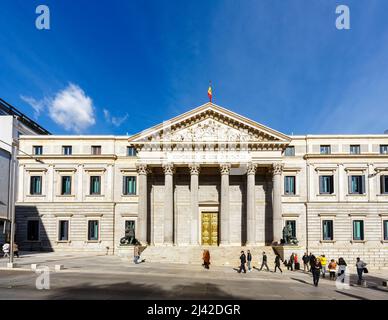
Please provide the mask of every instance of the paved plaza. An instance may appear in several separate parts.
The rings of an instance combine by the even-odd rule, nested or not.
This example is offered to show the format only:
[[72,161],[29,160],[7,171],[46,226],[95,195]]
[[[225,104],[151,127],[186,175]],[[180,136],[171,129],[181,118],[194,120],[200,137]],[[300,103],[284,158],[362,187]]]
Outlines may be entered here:
[[[237,265],[228,267],[212,267],[208,270],[204,270],[200,265],[142,263],[138,265],[133,264],[130,260],[114,256],[81,255],[49,253],[26,253],[16,260],[17,267],[12,270],[7,270],[6,265],[7,259],[0,259],[0,299],[295,299],[299,300],[310,299],[322,300],[335,299],[345,300],[352,299],[363,300],[388,299],[388,289],[382,286],[382,281],[388,278],[388,271],[371,271],[366,277],[366,287],[356,285],[356,274],[351,275],[349,289],[338,289],[333,281],[326,279],[321,280],[318,288],[313,286],[311,275],[302,271],[288,271],[283,269],[283,274],[264,271],[259,271],[255,268],[251,273],[241,274],[236,272]],[[50,290],[36,290],[36,280],[39,275],[31,270],[31,264],[37,264],[39,269],[46,265],[50,271]],[[64,269],[58,272],[54,271],[56,263],[63,265]]]

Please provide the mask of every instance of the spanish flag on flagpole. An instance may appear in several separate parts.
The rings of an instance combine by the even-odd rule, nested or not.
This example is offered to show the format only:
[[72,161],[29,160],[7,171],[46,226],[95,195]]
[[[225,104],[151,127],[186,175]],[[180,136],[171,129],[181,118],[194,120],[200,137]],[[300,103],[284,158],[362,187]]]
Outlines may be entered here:
[[212,90],[211,83],[209,84],[208,93],[209,101],[212,102]]

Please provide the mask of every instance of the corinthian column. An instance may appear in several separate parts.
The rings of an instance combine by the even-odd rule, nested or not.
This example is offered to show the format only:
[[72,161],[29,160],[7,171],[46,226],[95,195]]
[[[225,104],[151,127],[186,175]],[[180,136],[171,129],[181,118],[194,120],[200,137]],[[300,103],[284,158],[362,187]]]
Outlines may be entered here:
[[229,225],[230,227],[229,206],[229,182],[230,164],[220,164],[221,178],[221,201],[220,224],[220,245],[226,245],[230,243],[230,230]]
[[189,166],[191,178],[190,181],[191,205],[192,214],[191,215],[191,244],[194,245],[199,245],[198,230],[198,213],[199,215],[198,208],[198,195],[199,181],[199,177],[200,165],[196,164],[191,164]]
[[164,207],[164,243],[170,245],[174,244],[174,230],[173,226],[174,222],[173,197],[173,178],[174,168],[172,164],[165,164],[163,166],[165,177],[165,195],[164,200],[165,198]]
[[282,168],[283,168],[282,164],[273,164],[273,200],[272,204],[273,210],[273,243],[280,243],[280,239],[282,238],[282,216],[281,193],[281,180]]
[[147,223],[148,225],[147,216],[147,166],[148,165],[144,164],[137,165],[137,169],[139,181],[139,191],[138,214],[138,224],[136,238],[143,244],[147,244]]
[[255,186],[255,182],[256,164],[249,163],[247,170],[247,245],[254,245],[256,237],[255,234],[256,227],[255,212],[255,191],[254,193]]

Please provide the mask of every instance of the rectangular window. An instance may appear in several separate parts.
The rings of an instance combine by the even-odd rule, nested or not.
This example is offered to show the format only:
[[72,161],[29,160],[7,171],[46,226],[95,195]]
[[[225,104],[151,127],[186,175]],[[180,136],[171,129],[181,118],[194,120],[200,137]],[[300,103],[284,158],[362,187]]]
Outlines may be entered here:
[[41,146],[33,146],[33,154],[36,155],[42,155],[43,153],[43,147]]
[[30,183],[30,194],[33,195],[41,195],[42,193],[42,177],[40,176],[31,176]]
[[388,154],[388,145],[380,145],[380,154]]
[[332,175],[328,176],[319,176],[319,193],[322,194],[333,194],[334,192],[334,179]]
[[98,236],[99,230],[99,221],[97,220],[89,220],[88,223],[88,240],[98,240],[99,238],[99,234]]
[[130,146],[128,147],[127,148],[127,156],[131,156],[133,157],[137,155],[137,153],[135,147]]
[[295,195],[295,176],[285,176],[284,179],[284,193],[287,195]]
[[382,238],[386,241],[388,241],[388,220],[383,220],[383,237],[385,238]]
[[360,154],[360,145],[350,145],[350,154]]
[[289,146],[287,147],[286,147],[284,155],[287,156],[295,156],[295,147],[293,146]]
[[136,236],[135,221],[133,220],[126,220],[125,223],[125,231],[126,233],[130,231],[130,229],[133,229],[133,233],[135,234],[135,238]]
[[349,181],[349,193],[352,194],[365,194],[365,176],[357,175],[353,175],[348,177]]
[[90,179],[90,194],[93,195],[97,195],[101,194],[101,177],[99,176],[91,176]]
[[123,195],[135,195],[136,193],[136,177],[134,176],[124,176],[123,179]]
[[93,146],[91,147],[92,149],[92,155],[101,155],[101,146]]
[[62,150],[63,155],[72,155],[72,146],[64,146],[63,145]]
[[383,223],[383,232],[384,240],[387,241],[388,241],[388,220],[384,220]]
[[321,145],[320,148],[320,154],[331,154],[331,146],[329,145]]
[[322,223],[322,228],[323,240],[333,240],[333,220],[323,220]]
[[62,220],[60,221],[59,222],[59,235],[58,240],[61,241],[68,241],[69,225],[69,221],[67,220]]
[[291,236],[295,238],[296,238],[296,221],[294,220],[287,220],[286,222],[286,226],[290,225],[291,227]]
[[71,176],[62,176],[61,189],[61,194],[64,195],[70,195],[71,193]]
[[37,220],[31,220],[27,221],[27,240],[30,241],[38,241],[39,239],[39,221]]
[[354,220],[353,223],[353,240],[364,240],[364,221],[362,220]]
[[382,175],[380,178],[380,184],[381,194],[388,194],[388,175]]

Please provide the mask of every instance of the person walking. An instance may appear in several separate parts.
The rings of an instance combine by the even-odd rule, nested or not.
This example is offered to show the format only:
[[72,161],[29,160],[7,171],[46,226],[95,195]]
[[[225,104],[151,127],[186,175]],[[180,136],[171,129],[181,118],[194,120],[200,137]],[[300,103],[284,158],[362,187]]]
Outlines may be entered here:
[[206,250],[206,248],[203,252],[203,258],[202,256],[203,261],[203,265],[205,269],[209,269],[210,261],[210,254],[209,250]]
[[10,247],[9,243],[5,243],[2,248],[4,254],[3,256],[4,258],[9,257]]
[[364,262],[358,257],[357,258],[356,265],[358,277],[358,285],[361,285],[363,280],[363,274],[366,268],[365,268],[367,264]]
[[314,286],[316,286],[317,288],[319,281],[320,277],[321,269],[322,268],[320,260],[316,259],[315,262],[316,263],[312,266],[313,282]]
[[245,251],[241,251],[240,260],[240,267],[238,273],[241,273],[243,270],[245,274],[246,272],[245,264],[246,262],[246,256],[244,252]]
[[262,262],[261,266],[260,271],[264,268],[262,267],[265,266],[268,272],[269,270],[269,268],[267,262],[267,256],[265,252],[263,252],[262,255]]
[[304,272],[306,272],[306,268],[308,272],[309,270],[309,261],[310,259],[307,253],[308,252],[305,252],[302,258],[304,268]]
[[313,266],[314,266],[317,259],[316,258],[311,252],[309,258],[310,270],[308,270],[312,272]]
[[276,274],[276,270],[279,269],[282,274],[282,269],[280,267],[280,262],[281,258],[280,258],[279,254],[276,254],[275,261],[275,267],[274,271]]
[[330,280],[335,280],[336,276],[335,277],[337,266],[337,264],[334,259],[331,259],[331,260],[328,266],[329,274],[330,276]]
[[139,263],[140,255],[140,250],[138,245],[135,245],[134,248],[134,263],[137,264]]
[[325,278],[326,271],[327,259],[324,254],[322,256],[321,254],[320,261],[322,268],[321,270],[322,274],[322,278]]
[[341,282],[343,283],[345,282],[345,274],[347,265],[345,261],[341,256],[338,261],[338,276],[340,276],[344,275],[342,278]]
[[14,256],[17,256],[15,257],[19,258],[19,251],[17,243],[14,242],[13,244],[13,248]]
[[251,272],[251,268],[252,256],[249,249],[248,251],[247,249],[247,262],[248,272]]

